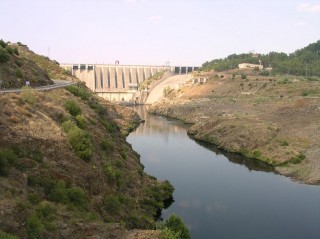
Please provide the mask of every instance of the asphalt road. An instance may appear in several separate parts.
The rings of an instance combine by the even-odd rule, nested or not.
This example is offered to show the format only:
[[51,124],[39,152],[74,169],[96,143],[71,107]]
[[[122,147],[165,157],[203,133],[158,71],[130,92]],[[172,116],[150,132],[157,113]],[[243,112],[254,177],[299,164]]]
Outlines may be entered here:
[[[54,84],[52,85],[41,86],[33,88],[31,88],[40,91],[54,90],[52,89],[62,88],[71,85],[77,84],[77,82],[72,82],[64,80],[53,80]],[[22,89],[20,88],[18,89],[0,89],[0,93],[17,93],[22,92]]]

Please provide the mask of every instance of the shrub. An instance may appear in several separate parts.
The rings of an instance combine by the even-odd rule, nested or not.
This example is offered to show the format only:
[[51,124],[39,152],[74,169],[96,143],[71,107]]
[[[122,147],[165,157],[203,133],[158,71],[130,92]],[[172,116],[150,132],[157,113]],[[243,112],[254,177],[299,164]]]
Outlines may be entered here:
[[111,133],[114,132],[119,129],[118,125],[117,124],[102,117],[101,116],[100,121],[104,126],[107,131]]
[[241,74],[241,79],[246,79],[247,77],[245,74]]
[[31,159],[37,162],[43,162],[44,157],[42,151],[40,149],[31,147],[29,146],[17,146],[15,149],[16,153],[17,151],[18,156],[22,158],[26,157]]
[[16,70],[16,75],[17,77],[22,79],[23,78],[23,74],[21,70],[19,69]]
[[0,63],[4,63],[8,61],[9,60],[9,56],[8,52],[5,48],[0,45]]
[[20,67],[22,66],[22,62],[20,60],[16,60],[14,61],[17,66]]
[[252,156],[257,159],[261,156],[262,152],[261,154],[261,151],[256,149],[256,151],[255,149],[252,153]]
[[52,221],[55,213],[56,209],[52,203],[48,202],[41,202],[36,208],[36,216],[43,222],[45,222]]
[[0,231],[0,238],[3,239],[17,239],[19,238],[11,234],[5,232],[1,230]]
[[164,88],[163,91],[163,96],[165,97],[169,95],[172,90],[170,87],[171,86],[168,86]]
[[27,103],[33,106],[34,105],[38,102],[37,101],[36,91],[25,86],[23,87],[22,88],[21,98]]
[[49,196],[49,199],[52,201],[64,203],[66,203],[68,202],[68,198],[66,186],[64,181],[63,180],[59,180],[51,192]]
[[67,100],[64,105],[66,110],[73,116],[76,117],[76,116],[81,114],[82,111],[80,106],[74,101],[72,100]]
[[281,146],[289,146],[289,143],[285,140],[279,140],[280,147]]
[[270,73],[268,72],[270,71],[264,70],[261,72],[260,71],[260,75],[263,76],[269,76]]
[[26,227],[28,234],[31,239],[36,239],[41,238],[45,230],[45,227],[41,221],[36,215],[33,215],[27,219],[26,223]]
[[81,188],[77,187],[73,187],[69,189],[68,188],[67,196],[68,194],[69,203],[70,203],[75,206],[79,208],[83,208],[85,206],[86,202],[86,197],[85,193]]
[[104,209],[108,212],[113,215],[115,215],[119,214],[121,207],[121,203],[120,203],[118,195],[111,194],[113,195],[108,195],[104,200]]
[[177,239],[182,238],[182,234],[181,236],[182,233],[180,231],[176,232],[171,231],[171,230],[166,227],[165,226],[162,230],[161,228],[160,238],[163,239]]
[[68,141],[71,145],[75,151],[76,155],[85,160],[89,160],[92,155],[93,151],[93,148],[90,135],[85,131],[81,129],[77,126],[70,120],[68,120],[61,124],[62,129],[67,133]]
[[85,160],[89,160],[92,155],[93,151],[93,147],[91,142],[91,138],[89,134],[86,132],[75,126],[68,132],[68,140],[71,145],[75,151],[77,155],[78,156],[83,159]]
[[19,52],[17,47],[16,46],[13,50],[14,54],[19,55]]
[[32,193],[28,195],[28,201],[33,204],[36,205],[41,201],[41,199],[39,195],[35,193]]
[[77,115],[76,118],[77,126],[82,129],[84,129],[86,127],[87,123],[84,117],[80,115]]
[[68,133],[68,132],[76,126],[71,120],[66,120],[68,121],[63,122],[61,126],[64,132]]
[[166,221],[163,226],[172,232],[172,234],[179,236],[181,236],[176,239],[191,239],[189,229],[185,226],[183,220],[179,217],[175,215],[171,215]]
[[8,172],[9,168],[15,165],[17,161],[17,156],[13,150],[9,149],[0,149],[0,176],[6,176]]
[[71,85],[73,86],[69,86],[65,88],[74,95],[79,97],[83,100],[87,101],[90,97],[91,94],[88,91],[85,87],[86,86],[81,85],[79,86]]
[[293,164],[297,164],[302,162],[302,159],[303,161],[306,157],[304,154],[300,153],[300,154],[296,156],[291,158],[289,161],[289,162]]
[[113,150],[114,149],[114,145],[112,141],[109,139],[104,139],[101,144],[101,146],[103,149],[104,150],[109,152]]

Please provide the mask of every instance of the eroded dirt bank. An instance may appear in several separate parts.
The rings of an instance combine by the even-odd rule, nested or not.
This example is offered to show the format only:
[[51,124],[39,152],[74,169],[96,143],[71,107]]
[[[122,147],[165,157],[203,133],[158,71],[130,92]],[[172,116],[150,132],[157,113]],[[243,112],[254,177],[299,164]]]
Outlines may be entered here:
[[213,143],[228,151],[240,153],[250,158],[254,158],[265,162],[273,166],[279,173],[308,184],[318,184],[320,180],[320,101],[319,97],[320,85],[317,78],[303,78],[283,76],[274,77],[262,76],[257,72],[252,71],[242,72],[230,71],[222,74],[210,73],[205,76],[209,79],[205,84],[188,84],[176,91],[172,91],[164,100],[148,108],[149,112],[164,115],[182,120],[187,123],[193,124],[187,132],[197,139]]

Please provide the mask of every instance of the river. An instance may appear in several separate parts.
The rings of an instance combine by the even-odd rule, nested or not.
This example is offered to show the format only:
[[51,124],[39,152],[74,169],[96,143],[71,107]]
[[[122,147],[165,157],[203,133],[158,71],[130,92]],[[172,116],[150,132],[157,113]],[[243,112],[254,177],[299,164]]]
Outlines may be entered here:
[[174,198],[175,202],[167,209],[163,211],[163,219],[167,218],[173,213],[181,217],[189,228],[193,239],[274,239],[320,239],[320,187],[292,182],[289,178],[275,174],[271,169],[236,155],[222,152],[211,145],[197,142],[187,135],[188,126],[179,121],[148,114],[142,106],[134,108],[145,121],[133,132],[127,137],[127,141],[132,145],[133,149],[141,155],[141,161],[145,166],[145,171],[161,180],[167,179],[175,186]]

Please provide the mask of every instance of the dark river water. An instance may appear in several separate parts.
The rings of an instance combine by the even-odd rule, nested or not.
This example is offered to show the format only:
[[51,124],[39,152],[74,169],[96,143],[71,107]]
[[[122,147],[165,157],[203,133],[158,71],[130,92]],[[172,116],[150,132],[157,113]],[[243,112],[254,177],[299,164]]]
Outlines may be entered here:
[[181,217],[189,228],[193,239],[203,239],[207,238],[214,239],[271,239],[275,238],[284,239],[320,239],[320,187],[300,184],[292,181],[288,178],[276,174],[262,165],[248,161],[236,155],[223,153],[212,146],[195,141],[186,134],[188,126],[178,121],[158,116],[147,114],[143,107],[136,107],[139,116],[147,121],[129,135],[127,140],[141,156],[141,161],[145,166],[146,172],[162,180],[167,179],[175,186],[174,198],[175,202],[167,209],[163,211],[163,219],[167,218],[173,213]]

